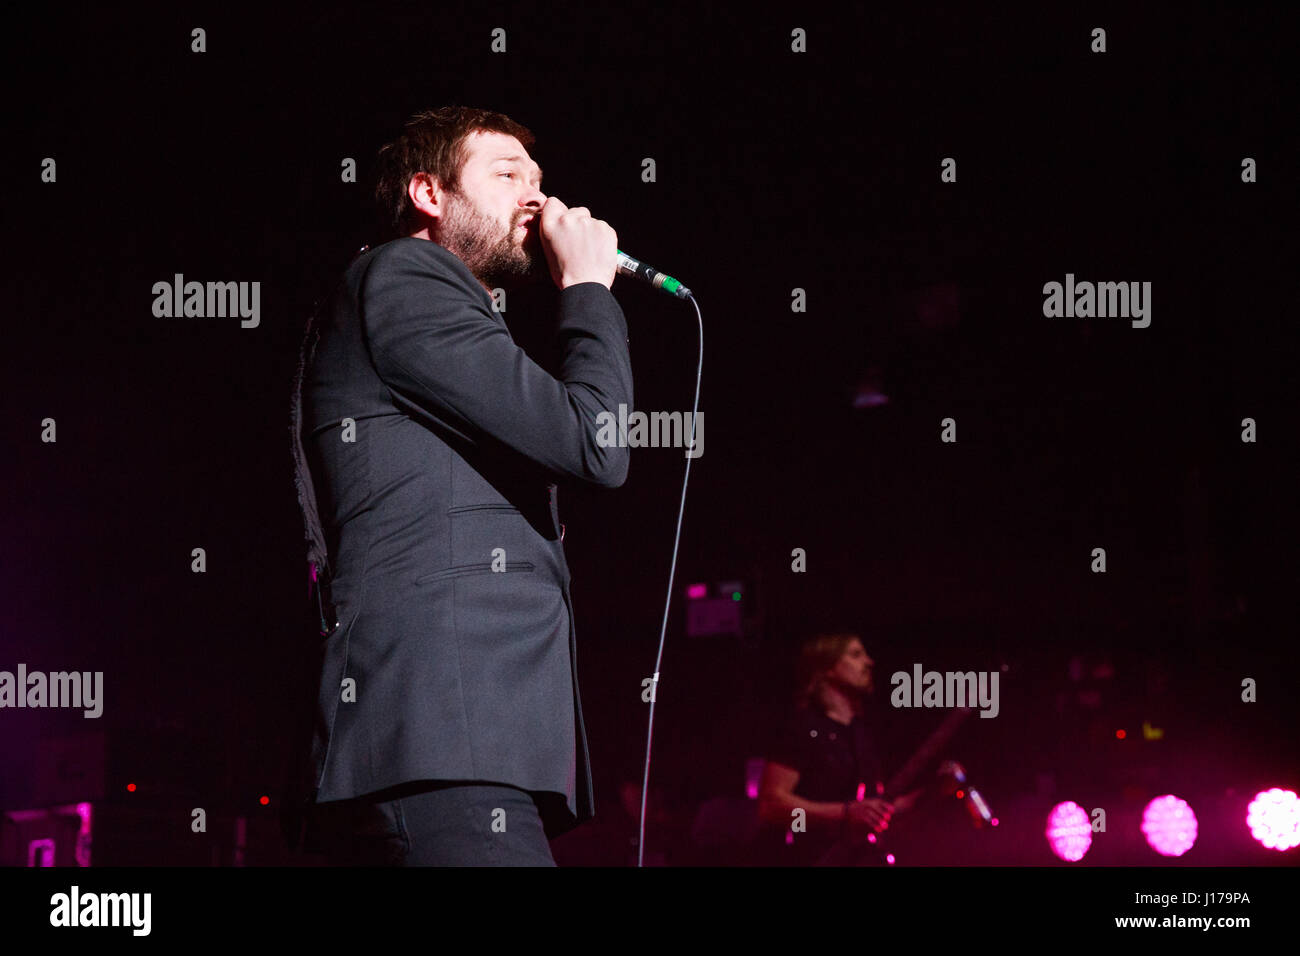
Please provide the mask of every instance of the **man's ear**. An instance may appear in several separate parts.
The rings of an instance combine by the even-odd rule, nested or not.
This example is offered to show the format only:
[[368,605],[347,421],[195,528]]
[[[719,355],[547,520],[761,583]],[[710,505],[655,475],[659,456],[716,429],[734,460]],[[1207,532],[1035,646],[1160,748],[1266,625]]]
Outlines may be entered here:
[[441,217],[444,207],[445,192],[437,178],[425,172],[416,172],[408,183],[408,196],[413,207],[423,215],[436,219]]

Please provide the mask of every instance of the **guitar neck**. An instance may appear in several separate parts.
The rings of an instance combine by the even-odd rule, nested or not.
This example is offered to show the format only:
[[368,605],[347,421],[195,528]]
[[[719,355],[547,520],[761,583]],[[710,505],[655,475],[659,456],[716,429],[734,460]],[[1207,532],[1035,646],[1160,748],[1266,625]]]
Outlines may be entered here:
[[896,796],[908,787],[945,745],[972,711],[968,706],[955,709],[927,739],[902,768],[887,781],[884,788],[884,794],[887,798]]

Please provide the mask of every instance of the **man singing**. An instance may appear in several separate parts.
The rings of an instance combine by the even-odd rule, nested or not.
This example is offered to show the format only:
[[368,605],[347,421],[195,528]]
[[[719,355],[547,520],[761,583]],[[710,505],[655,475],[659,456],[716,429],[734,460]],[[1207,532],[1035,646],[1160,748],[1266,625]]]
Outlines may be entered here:
[[[612,293],[617,239],[610,225],[541,192],[542,171],[526,151],[535,139],[527,129],[500,113],[452,106],[413,116],[400,137],[380,151],[377,196],[398,237],[354,258],[304,350],[295,432],[300,442],[299,490],[321,572],[322,658],[308,791],[315,789],[305,844],[343,865],[554,865],[547,840],[593,816],[592,785],[577,680],[573,617],[554,483],[562,478],[615,489],[627,479],[629,452],[598,442],[597,416],[633,402],[626,320]],[[558,289],[558,379],[546,373],[512,341],[491,291],[548,271]]]

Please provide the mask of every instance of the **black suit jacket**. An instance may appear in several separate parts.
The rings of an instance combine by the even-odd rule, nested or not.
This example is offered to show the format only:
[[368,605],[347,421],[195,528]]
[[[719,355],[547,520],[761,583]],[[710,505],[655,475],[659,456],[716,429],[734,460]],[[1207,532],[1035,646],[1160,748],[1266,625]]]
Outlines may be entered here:
[[488,294],[458,257],[431,241],[402,237],[365,253],[348,266],[303,379],[301,436],[316,490],[333,576],[331,590],[339,627],[325,639],[311,761],[317,803],[349,798],[418,780],[494,781],[542,793],[542,818],[551,837],[593,815],[591,775],[577,679],[575,633],[554,481],[568,479],[606,487],[619,487],[628,475],[629,451],[598,445],[596,415],[633,402],[626,320],[610,290],[593,281],[559,291],[560,379],[552,378],[515,344]]

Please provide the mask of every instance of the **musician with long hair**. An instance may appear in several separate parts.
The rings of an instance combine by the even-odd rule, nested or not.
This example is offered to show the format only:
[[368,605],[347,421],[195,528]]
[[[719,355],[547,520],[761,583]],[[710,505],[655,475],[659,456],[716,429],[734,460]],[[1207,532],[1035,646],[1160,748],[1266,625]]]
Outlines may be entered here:
[[782,833],[775,861],[785,865],[811,865],[827,860],[827,853],[838,846],[858,845],[887,829],[893,814],[911,808],[920,791],[913,791],[889,801],[879,796],[882,778],[877,746],[864,714],[864,702],[873,689],[873,661],[857,633],[827,633],[809,638],[801,649],[794,714],[770,750],[758,796],[760,820]]

